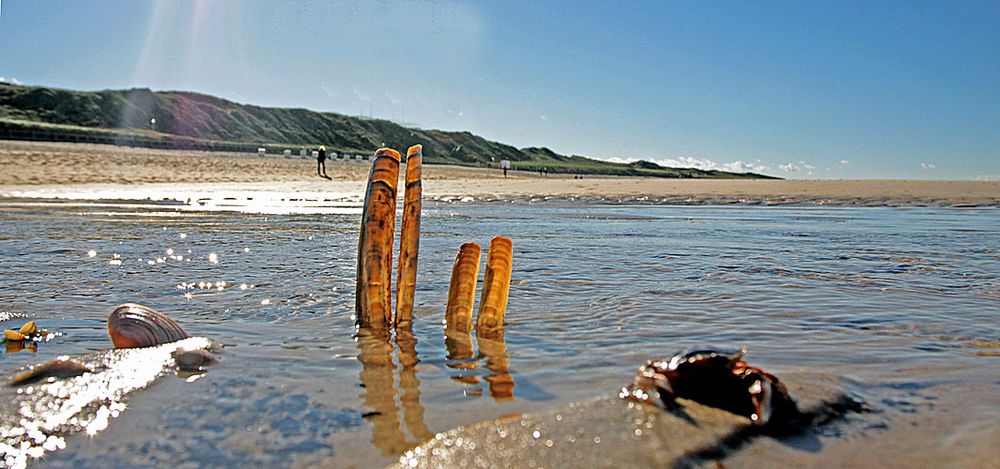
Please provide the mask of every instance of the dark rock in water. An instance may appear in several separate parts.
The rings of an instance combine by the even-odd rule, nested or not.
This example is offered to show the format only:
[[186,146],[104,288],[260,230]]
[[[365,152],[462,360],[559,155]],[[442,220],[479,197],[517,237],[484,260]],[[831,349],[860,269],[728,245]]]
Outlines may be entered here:
[[[608,396],[591,401],[569,404],[547,412],[494,420],[457,428],[437,435],[434,439],[405,453],[395,467],[505,467],[661,467],[682,466],[704,462],[706,457],[719,458],[731,453],[761,434],[761,428],[742,416],[682,398],[675,399],[676,406],[667,411],[655,407]],[[810,421],[822,420],[832,414],[848,411],[842,404],[848,397],[834,379],[818,374],[792,374],[786,377],[786,385],[799,397],[799,408]]]
[[69,358],[59,358],[43,364],[38,365],[17,374],[11,379],[10,386],[16,386],[34,383],[51,378],[56,379],[63,379],[78,376],[92,371],[92,369],[83,363],[77,360]]

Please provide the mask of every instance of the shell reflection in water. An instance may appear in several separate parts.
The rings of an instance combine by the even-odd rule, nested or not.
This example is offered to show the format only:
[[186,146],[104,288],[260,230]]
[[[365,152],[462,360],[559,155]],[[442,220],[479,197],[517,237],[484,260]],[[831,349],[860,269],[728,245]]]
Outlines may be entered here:
[[146,347],[169,343],[190,337],[177,323],[165,315],[145,306],[130,303],[121,305],[114,310],[108,317],[108,331],[115,348],[133,348]]

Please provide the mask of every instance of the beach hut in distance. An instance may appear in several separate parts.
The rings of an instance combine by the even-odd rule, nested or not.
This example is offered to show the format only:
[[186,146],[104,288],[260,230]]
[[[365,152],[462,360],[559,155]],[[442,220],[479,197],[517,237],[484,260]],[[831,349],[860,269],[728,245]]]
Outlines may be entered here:
[[266,155],[266,148],[262,147],[259,147],[257,150],[257,155],[262,157]]

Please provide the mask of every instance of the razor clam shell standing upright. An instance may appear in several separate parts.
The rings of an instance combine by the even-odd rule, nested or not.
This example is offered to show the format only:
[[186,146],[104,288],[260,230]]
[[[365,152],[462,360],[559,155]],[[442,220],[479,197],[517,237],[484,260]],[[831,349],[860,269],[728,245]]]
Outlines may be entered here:
[[510,285],[513,251],[512,241],[508,238],[496,235],[491,241],[487,259],[476,325],[477,335],[484,336],[493,336],[502,333],[508,300]]
[[462,245],[457,255],[453,268],[446,309],[446,331],[451,332],[470,333],[472,326],[472,314],[478,277],[481,249],[478,244],[469,242]]
[[392,255],[400,156],[397,151],[382,147],[375,154],[370,173],[363,211],[358,253],[356,299],[356,322],[359,327],[368,327],[378,329],[386,329],[392,325],[391,292],[392,268]]
[[421,179],[422,145],[413,145],[407,151],[404,203],[400,234],[400,244],[397,280],[397,290],[396,313],[393,325],[398,328],[406,328],[411,326],[417,271],[417,262],[419,249],[422,184]]

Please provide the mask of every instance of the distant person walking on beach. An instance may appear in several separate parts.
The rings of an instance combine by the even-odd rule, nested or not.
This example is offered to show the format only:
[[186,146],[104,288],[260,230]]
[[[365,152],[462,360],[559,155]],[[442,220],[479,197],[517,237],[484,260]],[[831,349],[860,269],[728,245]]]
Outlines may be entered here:
[[511,164],[510,160],[505,159],[501,161],[501,167],[503,171],[504,177],[507,178],[508,169],[510,168]]
[[319,176],[328,179],[332,179],[326,174],[325,163],[326,157],[326,153],[325,146],[321,145],[318,152],[317,161],[317,172]]

